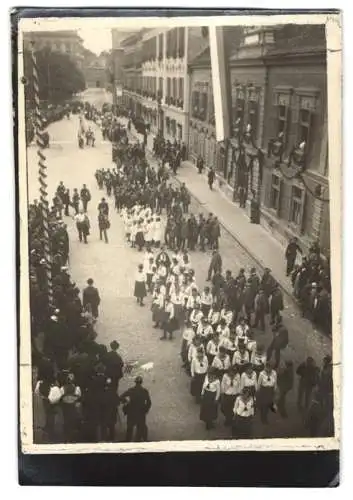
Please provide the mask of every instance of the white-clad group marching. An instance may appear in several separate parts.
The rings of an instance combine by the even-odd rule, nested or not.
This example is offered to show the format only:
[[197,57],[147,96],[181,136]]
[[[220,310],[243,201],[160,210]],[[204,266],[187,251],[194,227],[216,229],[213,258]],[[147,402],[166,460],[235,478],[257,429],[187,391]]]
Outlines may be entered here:
[[[205,424],[207,429],[211,429],[218,416],[219,406],[225,418],[225,425],[232,427],[232,435],[237,438],[251,437],[252,423],[256,409],[259,409],[262,421],[267,423],[268,411],[274,408],[274,398],[277,385],[277,374],[267,362],[264,348],[257,343],[249,326],[241,315],[235,320],[233,313],[224,302],[220,302],[207,285],[202,289],[198,286],[188,251],[167,252],[164,247],[156,251],[149,246],[137,271],[135,285],[135,295],[139,303],[143,306],[143,299],[150,293],[152,297],[151,311],[154,327],[162,329],[160,340],[173,339],[175,332],[180,331],[182,336],[181,355],[183,366],[191,378],[191,394],[200,405],[200,418]],[[142,215],[141,211],[136,214],[137,218]]]
[[150,207],[137,204],[130,209],[124,207],[120,212],[125,228],[125,234],[127,241],[131,243],[131,247],[136,247],[141,251],[143,247],[150,248],[153,246],[159,247],[161,243],[164,233],[164,225],[161,217],[153,213]]

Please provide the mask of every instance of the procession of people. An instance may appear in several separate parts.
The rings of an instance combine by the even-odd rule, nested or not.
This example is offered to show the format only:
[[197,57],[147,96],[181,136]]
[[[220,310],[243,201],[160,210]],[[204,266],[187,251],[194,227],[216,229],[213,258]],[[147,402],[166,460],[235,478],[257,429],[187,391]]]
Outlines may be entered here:
[[[255,421],[271,425],[270,413],[279,413],[282,418],[288,418],[287,395],[295,389],[294,379],[298,377],[297,407],[311,436],[327,426],[327,416],[332,410],[332,361],[327,355],[321,368],[310,357],[298,366],[284,354],[291,337],[283,316],[284,302],[281,288],[268,268],[260,275],[257,269],[241,269],[235,276],[231,270],[224,270],[221,245],[221,226],[216,214],[192,213],[190,192],[185,184],[177,185],[172,179],[187,153],[183,144],[172,144],[157,135],[154,146],[157,168],[147,161],[144,143],[132,142],[126,129],[109,111],[100,118],[103,138],[113,141],[113,167],[98,167],[94,175],[99,190],[103,192],[97,208],[97,234],[92,234],[92,225],[88,213],[91,194],[86,184],[71,191],[61,181],[53,199],[50,216],[51,256],[47,257],[40,236],[43,212],[38,201],[30,206],[31,313],[34,363],[38,372],[35,392],[42,398],[46,416],[45,430],[50,439],[55,439],[55,419],[62,414],[64,442],[115,441],[120,404],[127,419],[126,440],[148,440],[146,417],[151,407],[151,397],[140,376],[135,379],[135,386],[119,396],[119,383],[124,375],[124,363],[119,353],[119,341],[112,341],[109,348],[100,342],[96,330],[100,308],[104,307],[104,292],[97,289],[93,278],[89,277],[81,299],[79,290],[69,275],[69,238],[63,217],[72,217],[79,242],[88,245],[93,238],[109,243],[112,203],[124,228],[125,244],[140,255],[140,262],[136,270],[134,288],[131,292],[138,306],[151,308],[151,324],[158,333],[152,342],[180,342],[180,363],[190,378],[190,400],[199,404],[199,416],[207,431],[217,427],[220,412],[231,439],[253,438]],[[294,242],[286,251],[287,274],[292,276],[295,293],[300,297],[304,313],[311,317],[325,301],[322,287],[314,297],[307,287],[308,283],[322,283],[327,275],[321,263],[314,259],[315,248],[301,266],[295,265],[295,254],[300,251]],[[197,277],[192,263],[198,252],[210,252],[208,274]],[[84,141],[84,133],[93,130],[80,119],[79,147],[95,144],[94,134]],[[48,304],[48,265],[50,265],[54,286],[52,304]],[[303,289],[313,301],[313,306],[307,307]],[[208,175],[209,188],[213,189],[214,171]],[[271,340],[264,343],[264,333],[271,331]],[[316,406],[315,420],[312,409],[313,401]]]

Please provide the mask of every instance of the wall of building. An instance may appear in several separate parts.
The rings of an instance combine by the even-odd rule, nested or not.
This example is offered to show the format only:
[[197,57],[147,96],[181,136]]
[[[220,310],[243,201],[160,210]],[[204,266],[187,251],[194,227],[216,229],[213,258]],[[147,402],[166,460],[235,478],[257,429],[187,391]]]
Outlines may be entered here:
[[[298,237],[306,250],[313,239],[320,238],[323,248],[329,248],[329,232],[328,211],[323,207],[327,204],[313,195],[319,183],[323,190],[322,197],[328,197],[328,181],[325,175],[327,150],[326,67],[320,55],[286,63],[279,58],[276,65],[270,65],[268,71],[268,84],[265,103],[265,115],[263,147],[267,149],[268,141],[275,138],[278,132],[277,125],[278,124],[276,98],[279,89],[287,94],[289,104],[288,115],[288,124],[286,132],[286,145],[281,164],[276,164],[279,158],[266,157],[265,162],[261,197],[262,205],[263,223],[284,243],[293,235]],[[306,163],[306,171],[303,176],[304,182],[296,176],[296,170],[288,165],[289,154],[292,148],[300,142],[299,130],[300,124],[300,110],[303,103],[302,99],[309,99],[312,116],[311,120]],[[274,203],[275,195],[274,181],[280,187],[278,203]]]

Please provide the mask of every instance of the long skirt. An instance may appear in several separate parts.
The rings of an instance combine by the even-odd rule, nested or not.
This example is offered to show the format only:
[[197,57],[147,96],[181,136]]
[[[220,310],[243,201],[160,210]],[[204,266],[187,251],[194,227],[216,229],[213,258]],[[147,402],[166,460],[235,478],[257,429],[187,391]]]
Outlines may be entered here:
[[161,323],[163,319],[164,315],[164,311],[162,307],[161,309],[157,304],[152,304],[152,309],[151,307],[152,313],[152,321],[156,323]]
[[232,426],[232,435],[234,438],[241,439],[246,439],[251,437],[252,435],[252,431],[253,417],[242,417],[238,415],[235,415]]
[[233,411],[235,400],[237,396],[238,395],[234,395],[222,394],[221,399],[221,411],[227,420],[231,421],[233,416]]
[[168,333],[172,333],[176,330],[178,329],[178,325],[177,321],[175,317],[174,317],[170,319],[168,318],[163,324],[164,330],[168,332]]
[[217,419],[218,413],[218,403],[215,399],[216,393],[211,391],[205,390],[201,400],[200,413],[200,420],[206,423],[212,422]]
[[145,282],[141,281],[135,281],[134,295],[136,298],[143,299],[147,294],[146,289]]
[[179,304],[175,304],[174,307],[174,312],[177,323],[179,329],[184,323],[184,318],[185,318],[184,314],[184,310],[183,305]]
[[258,407],[261,408],[265,408],[265,407],[269,408],[273,405],[274,399],[274,388],[272,387],[267,387],[261,386],[257,394],[257,399],[256,397]]
[[137,246],[139,247],[143,247],[145,243],[144,236],[142,231],[138,231],[136,235],[135,241]]
[[200,398],[201,394],[202,388],[206,374],[195,374],[191,381],[190,389],[191,395],[195,397],[196,398]]

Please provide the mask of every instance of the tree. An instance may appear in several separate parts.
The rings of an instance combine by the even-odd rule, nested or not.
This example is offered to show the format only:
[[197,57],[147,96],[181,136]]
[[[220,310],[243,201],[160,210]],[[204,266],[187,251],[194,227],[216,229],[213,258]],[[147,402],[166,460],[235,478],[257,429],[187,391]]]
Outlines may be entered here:
[[[45,101],[54,104],[59,104],[71,98],[75,94],[85,89],[85,80],[82,73],[74,61],[66,54],[52,51],[47,47],[36,52],[37,65],[39,82],[39,96],[41,101]],[[33,71],[30,51],[25,51],[24,56],[24,75],[27,83],[26,88],[26,104],[28,109],[33,109],[34,105],[33,84]]]

